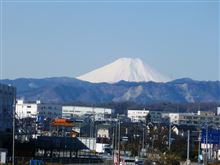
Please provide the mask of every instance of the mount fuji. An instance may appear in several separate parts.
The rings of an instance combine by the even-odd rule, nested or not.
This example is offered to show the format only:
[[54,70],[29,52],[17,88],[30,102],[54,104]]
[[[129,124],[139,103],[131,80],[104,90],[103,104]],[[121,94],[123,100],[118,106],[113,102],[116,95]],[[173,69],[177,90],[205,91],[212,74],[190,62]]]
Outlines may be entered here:
[[85,74],[78,77],[76,78],[78,79],[94,83],[99,83],[104,82],[111,83],[115,83],[123,80],[129,82],[147,82],[151,81],[156,82],[166,82],[170,81],[170,79],[162,75],[151,67],[145,64],[144,63],[141,59],[137,58],[121,58],[109,64]]
[[[42,102],[73,103],[81,105],[98,105],[128,102],[142,105],[146,105],[152,103],[162,103],[166,102],[177,103],[192,103],[213,102],[220,103],[220,81],[198,81],[187,78],[179,79],[171,81],[154,70],[150,67],[146,65],[139,59],[121,58],[110,64],[82,76],[77,79],[70,77],[55,77],[38,79],[30,78],[20,78],[13,80],[6,79],[4,80],[0,80],[0,83],[9,84],[17,88],[17,97],[30,101],[38,100],[39,98]],[[109,83],[90,83],[92,82],[111,82]],[[80,81],[85,80],[87,81]],[[159,83],[164,82],[166,83]]]

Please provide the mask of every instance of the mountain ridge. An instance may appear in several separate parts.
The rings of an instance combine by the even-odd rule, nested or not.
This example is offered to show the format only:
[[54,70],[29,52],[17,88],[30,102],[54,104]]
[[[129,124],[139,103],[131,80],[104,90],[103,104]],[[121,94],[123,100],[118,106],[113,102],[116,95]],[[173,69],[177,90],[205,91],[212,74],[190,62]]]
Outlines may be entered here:
[[22,98],[33,101],[34,100],[39,99],[45,102],[58,102],[62,103],[73,102],[82,102],[90,104],[99,104],[113,102],[121,102],[128,101],[134,102],[138,104],[145,104],[155,102],[172,102],[176,103],[180,102],[184,103],[201,102],[220,102],[220,81],[201,81],[189,79],[187,78],[175,80],[166,83],[146,82],[131,82],[121,81],[113,84],[111,83],[92,83],[84,81],[79,80],[74,78],[62,77],[55,77],[57,78],[29,79],[1,80],[0,82],[6,84],[10,84],[17,88],[17,94],[18,98]]

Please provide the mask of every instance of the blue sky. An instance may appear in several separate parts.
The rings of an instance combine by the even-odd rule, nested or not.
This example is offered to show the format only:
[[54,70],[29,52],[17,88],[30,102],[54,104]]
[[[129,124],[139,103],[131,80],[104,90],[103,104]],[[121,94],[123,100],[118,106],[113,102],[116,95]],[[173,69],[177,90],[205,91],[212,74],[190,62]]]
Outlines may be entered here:
[[215,80],[219,79],[219,18],[219,4],[217,2],[189,2],[185,3],[181,2],[159,2],[155,3],[151,2],[100,2],[82,3],[76,2],[54,3],[50,2],[46,3],[5,2],[4,0],[2,8],[2,23],[2,40],[2,67],[3,78],[8,78],[12,79],[20,77],[28,77],[37,78],[59,76],[75,77],[111,62],[121,57],[137,57],[163,74],[173,78],[189,77],[199,80]]

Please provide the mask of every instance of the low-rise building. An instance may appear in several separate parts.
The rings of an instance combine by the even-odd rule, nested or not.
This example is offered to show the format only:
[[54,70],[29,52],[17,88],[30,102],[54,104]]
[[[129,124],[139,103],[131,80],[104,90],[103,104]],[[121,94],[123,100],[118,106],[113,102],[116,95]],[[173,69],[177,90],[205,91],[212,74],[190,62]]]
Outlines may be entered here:
[[179,124],[180,116],[185,114],[181,113],[162,113],[161,116],[162,114],[162,118],[163,120],[167,119],[167,122],[172,123],[176,125],[179,125],[180,123]]
[[96,138],[90,137],[78,137],[79,140],[86,146],[91,150],[96,151]]
[[149,114],[150,114],[150,118],[152,123],[163,123],[164,122],[164,118],[162,116],[163,112],[161,111],[150,111]]
[[149,113],[149,110],[129,110],[127,111],[128,117],[129,118],[130,118],[132,122],[138,122],[142,121],[145,122],[146,121],[146,117]]
[[220,116],[220,107],[217,107],[217,115]]
[[17,100],[16,109],[16,113],[18,118],[22,119],[23,118],[29,118],[27,117],[34,118],[40,117],[51,118],[51,119],[54,118],[61,117],[62,115],[62,105],[50,103],[42,103],[38,100],[35,102],[24,102],[24,100]]
[[81,117],[84,116],[94,116],[95,120],[103,120],[107,117],[112,115],[114,111],[112,111],[114,110],[109,108],[95,107],[78,106],[63,106],[62,109],[62,117],[65,118]]
[[38,105],[39,103],[38,101],[34,102],[25,102],[24,104],[24,100],[17,100],[16,107],[16,112],[17,116],[19,119],[31,117],[29,118],[36,118],[37,116]]
[[219,126],[220,124],[220,115],[216,115],[215,113],[211,112],[198,111],[197,113],[164,113],[162,114],[162,118],[169,118],[169,122],[176,125],[181,125],[198,126],[202,126],[208,124],[208,125]]
[[97,138],[106,138],[110,139],[111,134],[112,132],[111,133],[112,124],[108,123],[103,123],[96,126],[97,131],[96,136],[97,134]]

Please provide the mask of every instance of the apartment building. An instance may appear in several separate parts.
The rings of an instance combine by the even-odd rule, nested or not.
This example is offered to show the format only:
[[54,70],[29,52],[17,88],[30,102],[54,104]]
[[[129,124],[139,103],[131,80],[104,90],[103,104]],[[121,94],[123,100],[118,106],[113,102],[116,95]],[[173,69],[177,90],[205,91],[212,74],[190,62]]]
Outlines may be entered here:
[[196,113],[164,113],[162,114],[162,118],[169,118],[169,122],[170,122],[177,125],[181,125],[198,126],[202,126],[208,124],[208,125],[219,126],[220,124],[220,115],[217,113],[209,112],[205,112],[199,111]]
[[16,112],[17,116],[19,119],[31,117],[30,118],[44,117],[47,118],[54,118],[61,117],[62,115],[62,105],[50,103],[41,103],[40,99],[34,102],[24,102],[24,100],[17,100],[16,108]]

